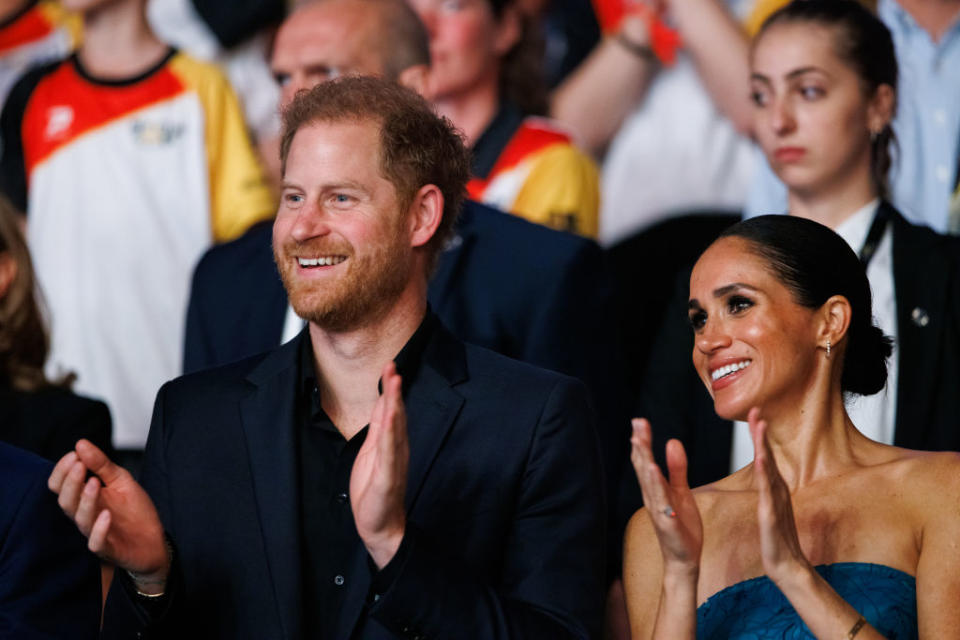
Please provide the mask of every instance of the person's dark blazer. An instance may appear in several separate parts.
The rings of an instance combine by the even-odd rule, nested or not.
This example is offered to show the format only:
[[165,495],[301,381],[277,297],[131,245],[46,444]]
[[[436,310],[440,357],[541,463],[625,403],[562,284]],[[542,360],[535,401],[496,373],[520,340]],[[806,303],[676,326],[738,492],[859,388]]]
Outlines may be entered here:
[[[432,309],[457,338],[525,362],[578,378],[589,388],[597,415],[605,468],[610,479],[607,492],[613,497],[627,457],[629,407],[612,281],[601,251],[594,242],[572,234],[553,230],[468,200],[458,219],[455,236],[440,256],[427,293]],[[270,223],[262,223],[234,242],[211,248],[198,264],[194,274],[186,325],[184,369],[187,373],[267,351],[279,345],[287,310],[287,298],[273,260]],[[620,532],[611,529],[611,565],[619,567]]]
[[[406,494],[411,550],[390,588],[370,598],[371,564],[361,544],[346,576],[344,609],[337,638],[380,640],[400,638],[540,638],[554,640],[597,637],[603,610],[604,504],[598,449],[585,390],[580,382],[462,343],[440,326],[429,341],[405,397],[411,456]],[[149,434],[142,483],[151,495],[176,550],[176,580],[169,609],[152,635],[163,637],[299,639],[302,630],[295,411],[298,354],[307,332],[270,353],[172,381],[160,389]],[[107,605],[103,637],[134,637],[139,618],[133,614],[130,593],[115,580]]]
[[[897,342],[898,380],[894,445],[913,449],[960,451],[960,240],[908,222],[892,207],[884,202],[893,222],[893,270],[898,332]],[[690,485],[702,485],[728,475],[732,442],[732,423],[719,418],[714,412],[712,399],[694,370],[691,360],[693,334],[686,317],[690,269],[678,280],[677,293],[655,343],[641,392],[640,413],[650,419],[654,436],[655,453],[662,462],[663,449],[668,438],[680,438],[688,452]]]
[[0,441],[28,450],[54,462],[73,449],[78,439],[86,438],[110,455],[112,451],[111,442],[111,416],[105,403],[79,396],[65,389],[53,387],[27,392],[0,386]]
[[34,454],[0,442],[0,638],[50,638],[93,639],[98,637],[101,597],[99,561],[86,548],[85,540],[73,523],[60,510],[56,497],[47,487],[47,479],[54,465]]

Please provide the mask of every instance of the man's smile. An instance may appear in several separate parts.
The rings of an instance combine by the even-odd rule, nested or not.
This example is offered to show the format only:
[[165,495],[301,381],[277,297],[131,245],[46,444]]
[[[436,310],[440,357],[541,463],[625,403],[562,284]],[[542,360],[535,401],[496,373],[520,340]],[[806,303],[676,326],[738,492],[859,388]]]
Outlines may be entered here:
[[307,268],[322,266],[330,266],[342,263],[347,259],[347,256],[341,255],[334,255],[330,256],[322,256],[315,258],[310,258],[298,257],[297,260],[300,267]]

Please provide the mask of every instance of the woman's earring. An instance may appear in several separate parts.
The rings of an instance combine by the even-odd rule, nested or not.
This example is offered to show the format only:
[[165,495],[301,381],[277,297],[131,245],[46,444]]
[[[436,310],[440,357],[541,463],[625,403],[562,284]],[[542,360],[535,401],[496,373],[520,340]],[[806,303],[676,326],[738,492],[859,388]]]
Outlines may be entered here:
[[830,358],[831,348],[831,341],[828,339],[826,343],[826,356],[828,360]]

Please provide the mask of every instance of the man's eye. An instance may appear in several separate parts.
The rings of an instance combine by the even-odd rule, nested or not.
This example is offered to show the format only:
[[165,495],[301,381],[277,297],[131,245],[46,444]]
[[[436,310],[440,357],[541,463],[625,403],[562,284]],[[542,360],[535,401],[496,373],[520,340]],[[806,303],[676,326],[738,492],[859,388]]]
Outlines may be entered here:
[[342,194],[338,193],[332,195],[331,199],[334,204],[347,204],[353,201],[352,197],[346,194]]
[[289,83],[291,78],[290,74],[282,73],[274,73],[274,78],[277,85],[282,87]]
[[702,311],[697,311],[689,314],[688,319],[690,326],[696,331],[702,328],[705,324],[707,318],[707,314]]

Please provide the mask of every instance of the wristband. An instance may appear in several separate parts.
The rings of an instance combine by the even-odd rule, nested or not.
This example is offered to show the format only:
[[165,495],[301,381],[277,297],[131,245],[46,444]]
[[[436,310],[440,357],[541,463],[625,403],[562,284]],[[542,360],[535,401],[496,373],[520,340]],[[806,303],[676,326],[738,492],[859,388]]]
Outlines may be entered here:
[[866,619],[861,615],[849,631],[846,636],[847,640],[852,640],[866,624]]
[[[169,570],[166,580],[143,580],[143,575],[136,572],[124,569],[126,573],[130,578],[134,588],[138,596],[147,599],[158,599],[165,595],[166,589],[156,594],[143,593],[139,588],[139,584],[163,584],[165,588],[170,577]],[[174,555],[174,548],[165,530],[163,538],[166,553],[168,558],[170,570],[172,570]]]
[[615,36],[615,40],[625,49],[637,57],[653,62],[657,61],[657,57],[653,50],[649,45],[641,44],[632,41],[624,34],[620,32]]

